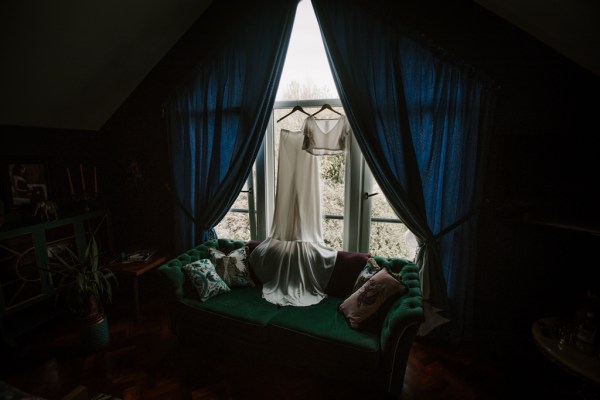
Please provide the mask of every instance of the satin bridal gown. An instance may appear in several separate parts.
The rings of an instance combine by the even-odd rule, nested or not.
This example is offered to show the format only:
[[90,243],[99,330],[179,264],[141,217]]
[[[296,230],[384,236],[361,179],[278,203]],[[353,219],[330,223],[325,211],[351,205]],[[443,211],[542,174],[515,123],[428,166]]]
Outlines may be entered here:
[[255,248],[249,257],[249,262],[256,275],[263,284],[263,297],[269,302],[284,306],[306,306],[318,303],[326,296],[324,290],[331,276],[337,254],[336,250],[325,245],[322,237],[321,214],[321,201],[319,181],[320,177],[318,159],[302,149],[304,135],[302,131],[281,130],[276,197],[272,228],[269,237]]

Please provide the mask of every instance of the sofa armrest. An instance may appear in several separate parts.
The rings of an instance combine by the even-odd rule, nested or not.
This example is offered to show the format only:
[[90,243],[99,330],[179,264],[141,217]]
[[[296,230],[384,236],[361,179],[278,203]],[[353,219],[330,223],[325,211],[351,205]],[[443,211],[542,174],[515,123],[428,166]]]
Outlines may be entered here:
[[380,340],[382,351],[387,352],[393,351],[396,346],[397,333],[403,331],[408,326],[414,324],[419,324],[424,321],[423,300],[418,269],[415,264],[405,259],[399,258],[394,258],[374,257],[379,266],[386,268],[392,272],[400,273],[402,277],[402,283],[408,288],[408,292],[394,302],[384,319],[380,334]]
[[173,259],[164,264],[160,265],[157,269],[157,272],[161,278],[161,287],[163,296],[170,301],[175,301],[183,298],[184,294],[183,288],[184,278],[181,261],[177,259]]
[[382,352],[382,365],[384,373],[382,377],[387,391],[394,393],[401,393],[408,358],[412,344],[417,334],[420,325],[424,320],[423,300],[418,270],[415,264],[407,260],[396,258],[387,259],[376,257],[379,266],[385,266],[395,272],[402,272],[402,282],[408,287],[408,292],[394,302],[390,308],[383,322],[380,334],[380,344]]

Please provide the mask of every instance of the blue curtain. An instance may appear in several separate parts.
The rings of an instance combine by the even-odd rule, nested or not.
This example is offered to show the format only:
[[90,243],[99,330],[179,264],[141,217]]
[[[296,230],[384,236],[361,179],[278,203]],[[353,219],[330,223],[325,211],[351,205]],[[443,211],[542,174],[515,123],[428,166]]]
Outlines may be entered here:
[[298,0],[249,2],[230,0],[218,0],[202,16],[206,28],[194,51],[203,52],[202,61],[192,76],[172,93],[164,104],[168,123],[171,163],[173,175],[172,191],[177,203],[175,221],[176,251],[181,252],[207,240],[216,225],[230,208],[243,186],[259,150],[273,105],[290,37]]
[[390,23],[384,12],[386,3],[378,0],[312,0],[319,23],[336,86],[362,152],[378,183],[398,216],[417,237],[420,247],[416,261],[420,268],[426,308],[426,321],[421,330],[422,335],[443,324],[437,331],[454,340],[468,337],[471,333],[475,255],[477,227],[475,215],[482,198],[482,179],[485,169],[489,144],[489,124],[494,94],[491,80],[412,35],[398,28],[397,23]]

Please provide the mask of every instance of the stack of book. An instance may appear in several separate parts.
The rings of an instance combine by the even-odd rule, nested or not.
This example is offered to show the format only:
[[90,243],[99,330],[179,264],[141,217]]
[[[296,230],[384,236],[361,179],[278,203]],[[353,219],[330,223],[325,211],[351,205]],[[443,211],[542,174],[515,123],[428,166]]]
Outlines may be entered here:
[[124,263],[132,263],[145,262],[151,259],[157,251],[150,249],[144,249],[142,250],[137,250],[127,253],[126,257],[121,261]]

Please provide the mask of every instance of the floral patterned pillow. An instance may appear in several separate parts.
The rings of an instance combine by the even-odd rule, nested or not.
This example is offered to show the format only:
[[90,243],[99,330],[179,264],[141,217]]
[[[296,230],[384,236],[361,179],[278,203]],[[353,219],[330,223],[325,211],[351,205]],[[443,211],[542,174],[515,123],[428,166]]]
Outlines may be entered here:
[[233,287],[255,286],[255,285],[250,275],[247,261],[248,247],[244,246],[226,254],[214,248],[209,248],[209,253],[211,260],[215,266],[218,273],[228,286]]
[[182,268],[184,272],[191,281],[197,291],[201,301],[205,301],[219,294],[225,293],[230,291],[230,289],[217,273],[213,264],[209,259],[201,259],[186,265]]
[[404,294],[408,291],[407,287],[401,283],[386,270],[388,269],[383,268],[369,279],[356,291],[340,304],[339,310],[344,315],[350,326],[354,329],[360,329],[365,327],[372,318],[374,318],[382,306],[389,303],[389,300],[396,298]]

